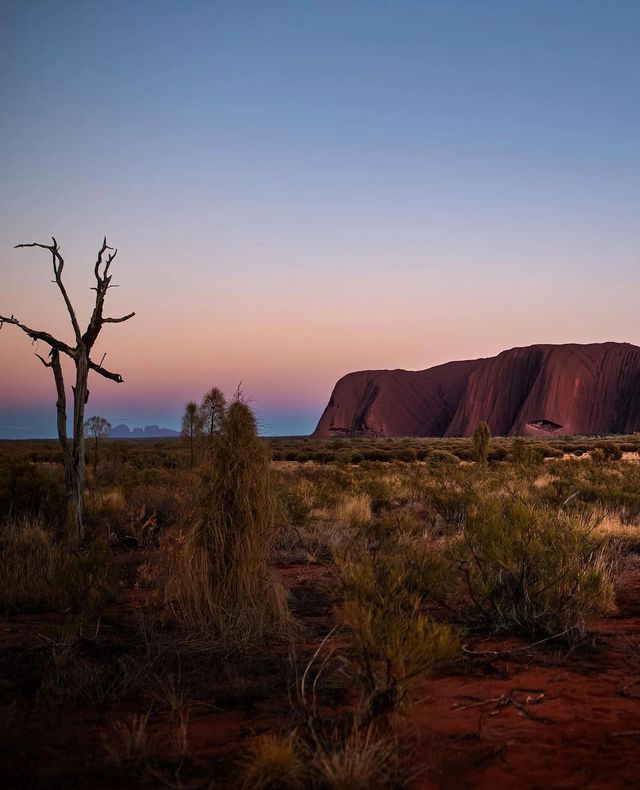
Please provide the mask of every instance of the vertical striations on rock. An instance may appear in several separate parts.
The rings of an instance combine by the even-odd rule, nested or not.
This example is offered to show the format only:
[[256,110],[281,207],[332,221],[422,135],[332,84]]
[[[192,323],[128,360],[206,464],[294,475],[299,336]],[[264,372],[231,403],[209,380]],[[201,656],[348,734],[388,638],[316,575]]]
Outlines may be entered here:
[[492,358],[451,362],[421,371],[387,370],[353,372],[338,380],[314,434],[319,437],[354,435],[400,436],[471,436],[479,421],[487,421],[493,435],[602,434],[629,433],[640,429],[640,348],[631,344],[610,342],[594,344],[536,345],[508,350]]

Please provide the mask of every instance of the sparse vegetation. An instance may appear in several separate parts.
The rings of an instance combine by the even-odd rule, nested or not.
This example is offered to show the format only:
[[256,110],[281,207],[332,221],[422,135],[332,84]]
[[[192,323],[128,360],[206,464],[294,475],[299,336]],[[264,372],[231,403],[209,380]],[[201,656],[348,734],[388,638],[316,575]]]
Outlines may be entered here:
[[614,594],[607,558],[602,546],[579,518],[559,512],[555,514],[528,503],[502,498],[492,497],[478,503],[469,513],[460,540],[454,544],[453,553],[463,575],[472,605],[480,616],[497,628],[522,630],[534,638],[540,635],[561,635],[571,639],[584,635],[589,620],[596,615],[605,613],[612,608]]
[[[95,770],[111,772],[111,783],[135,787],[150,781],[172,785],[215,774],[226,787],[402,787],[413,772],[450,771],[442,753],[418,732],[417,721],[449,744],[448,723],[487,706],[495,693],[484,684],[506,676],[517,690],[522,666],[546,684],[546,668],[571,667],[572,694],[585,661],[585,683],[603,651],[611,661],[635,662],[633,620],[628,618],[628,586],[640,549],[640,474],[636,438],[527,440],[492,438],[486,465],[476,464],[472,440],[260,440],[248,405],[233,400],[192,465],[189,443],[166,440],[106,442],[85,497],[86,544],[72,552],[65,540],[63,463],[59,449],[51,443],[0,444],[0,605],[7,624],[0,652],[0,708],[12,723],[4,739],[14,746],[0,753],[12,777],[22,770],[16,745],[47,727],[53,739],[58,728],[96,756]],[[509,687],[495,709],[517,706],[524,718],[545,713],[542,692],[511,692]],[[616,626],[603,633],[602,620],[613,612],[618,598]],[[86,766],[74,761],[67,775],[85,776]],[[33,764],[33,776],[44,776],[45,766]]]

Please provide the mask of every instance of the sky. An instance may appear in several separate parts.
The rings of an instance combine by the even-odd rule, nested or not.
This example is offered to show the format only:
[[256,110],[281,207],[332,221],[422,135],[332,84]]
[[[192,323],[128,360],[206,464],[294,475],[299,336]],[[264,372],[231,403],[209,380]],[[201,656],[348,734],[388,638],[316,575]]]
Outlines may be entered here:
[[[351,370],[390,368],[421,369],[450,360],[489,356],[508,348],[536,343],[624,341],[640,344],[640,2],[627,0],[177,0],[0,0],[0,311],[70,340],[70,327],[44,251],[12,249],[18,242],[58,240],[65,258],[66,284],[86,323],[91,307],[92,266],[104,233],[119,250],[107,310],[112,316],[137,311],[131,322],[104,327],[95,355],[126,379],[122,385],[92,375],[87,411],[133,427],[154,424],[177,428],[185,404],[215,385],[231,395],[239,385],[252,400],[264,434],[300,434],[312,431],[337,379]],[[0,332],[0,438],[47,437],[55,434],[55,384],[26,336],[7,324]]]

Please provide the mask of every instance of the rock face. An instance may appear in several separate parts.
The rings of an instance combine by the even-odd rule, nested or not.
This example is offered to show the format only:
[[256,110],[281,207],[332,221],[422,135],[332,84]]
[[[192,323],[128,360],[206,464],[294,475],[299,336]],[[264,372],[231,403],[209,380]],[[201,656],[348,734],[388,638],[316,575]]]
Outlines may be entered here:
[[577,435],[628,433],[640,430],[640,348],[631,344],[610,342],[595,344],[536,345],[504,351],[495,357],[468,361],[451,362],[421,371],[388,370],[351,372],[338,381],[314,434],[318,437],[361,435],[396,436],[470,436],[480,421],[487,420],[493,435]]

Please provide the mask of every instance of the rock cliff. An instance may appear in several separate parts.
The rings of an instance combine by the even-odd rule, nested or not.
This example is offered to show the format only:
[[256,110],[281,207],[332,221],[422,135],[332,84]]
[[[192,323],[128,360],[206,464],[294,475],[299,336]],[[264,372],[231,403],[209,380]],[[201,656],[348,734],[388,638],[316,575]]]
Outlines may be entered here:
[[470,436],[481,420],[487,420],[493,435],[574,435],[630,433],[640,429],[640,348],[631,344],[610,342],[595,344],[537,345],[507,350],[492,358],[451,362],[421,371],[387,370],[353,372],[338,380],[314,434],[319,437],[358,435],[403,436]]

